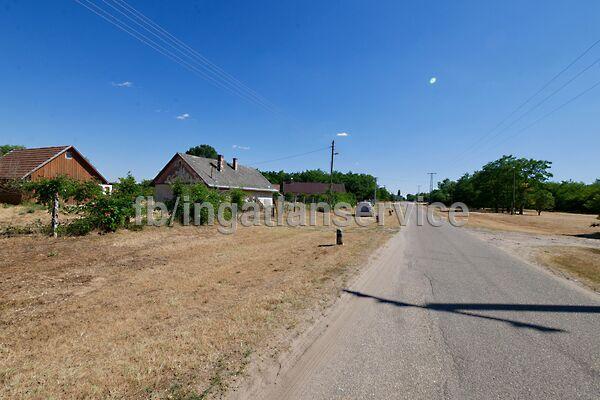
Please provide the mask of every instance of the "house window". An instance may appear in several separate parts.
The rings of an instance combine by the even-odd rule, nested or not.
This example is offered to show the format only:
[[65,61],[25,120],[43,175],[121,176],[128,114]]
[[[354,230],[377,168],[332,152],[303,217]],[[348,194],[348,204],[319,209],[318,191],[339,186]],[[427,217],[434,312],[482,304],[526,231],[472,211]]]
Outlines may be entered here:
[[67,151],[65,154],[65,158],[68,159],[72,159],[73,157],[72,153],[70,152],[72,151]]

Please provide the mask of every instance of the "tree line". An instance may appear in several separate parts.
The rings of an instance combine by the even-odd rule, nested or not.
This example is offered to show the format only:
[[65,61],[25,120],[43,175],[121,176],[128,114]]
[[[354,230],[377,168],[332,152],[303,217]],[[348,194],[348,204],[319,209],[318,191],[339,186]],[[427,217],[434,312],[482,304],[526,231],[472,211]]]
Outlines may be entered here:
[[378,187],[376,178],[370,174],[334,171],[332,177],[329,173],[319,169],[313,169],[299,172],[271,171],[260,171],[270,183],[280,185],[291,182],[306,182],[329,183],[331,179],[335,184],[344,184],[347,192],[353,196],[355,201],[359,201],[373,199],[376,190],[377,192],[377,200],[382,201],[391,201],[396,198],[384,187]]
[[517,212],[521,214],[525,208],[531,208],[536,210],[540,213],[545,210],[586,213],[600,213],[600,178],[591,184],[571,181],[554,182],[548,180],[553,176],[550,171],[551,161],[520,158],[509,155],[488,163],[479,170],[472,173],[466,173],[456,181],[445,179],[439,183],[428,199],[431,202],[441,202],[447,204],[462,202],[471,208],[484,208],[491,209],[496,212]]

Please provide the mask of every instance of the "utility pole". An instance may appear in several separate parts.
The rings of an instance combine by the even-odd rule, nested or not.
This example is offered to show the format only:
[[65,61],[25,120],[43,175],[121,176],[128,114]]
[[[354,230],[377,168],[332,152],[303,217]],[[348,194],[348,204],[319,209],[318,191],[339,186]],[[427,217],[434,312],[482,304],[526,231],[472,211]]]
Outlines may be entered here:
[[333,198],[333,180],[334,160],[334,156],[340,154],[335,152],[335,140],[332,140],[331,146],[331,150],[330,171],[330,182],[329,186],[330,198],[330,202],[332,202]]
[[516,195],[516,176],[515,167],[513,167],[513,187],[512,200],[511,215],[514,215],[515,211]]
[[430,186],[428,199],[430,203],[431,201],[431,194],[433,190],[433,176],[437,174],[436,172],[429,172],[428,175],[430,175]]
[[378,187],[377,182],[377,178],[375,178],[375,186],[374,193],[373,204],[375,205],[377,202],[377,191]]

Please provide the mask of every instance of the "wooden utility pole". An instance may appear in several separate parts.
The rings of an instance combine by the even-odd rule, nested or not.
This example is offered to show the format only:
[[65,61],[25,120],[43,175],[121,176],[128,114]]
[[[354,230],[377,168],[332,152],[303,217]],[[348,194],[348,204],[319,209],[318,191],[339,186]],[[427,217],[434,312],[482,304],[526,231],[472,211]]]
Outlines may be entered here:
[[331,150],[330,169],[330,181],[329,190],[331,194],[333,190],[333,174],[334,164],[335,148],[335,140],[333,140],[331,146]]
[[373,201],[373,205],[375,205],[377,202],[377,192],[378,188],[377,179],[375,176],[375,185]]
[[334,160],[334,156],[340,154],[335,152],[335,140],[332,140],[331,146],[331,150],[330,171],[330,181],[329,185],[330,203],[334,202],[333,201],[333,180]]
[[516,192],[516,174],[514,166],[513,169],[513,185],[512,202],[511,215],[513,215],[515,214]]

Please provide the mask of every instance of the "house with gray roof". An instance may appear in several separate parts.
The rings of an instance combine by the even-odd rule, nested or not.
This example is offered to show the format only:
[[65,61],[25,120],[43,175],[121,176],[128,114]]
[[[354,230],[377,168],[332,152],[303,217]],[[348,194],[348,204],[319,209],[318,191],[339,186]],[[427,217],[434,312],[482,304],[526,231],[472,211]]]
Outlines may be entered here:
[[176,180],[190,184],[202,183],[210,188],[225,191],[233,189],[240,189],[248,193],[249,197],[254,199],[265,205],[271,205],[273,193],[277,192],[276,188],[256,169],[238,164],[237,158],[233,158],[232,163],[227,163],[221,154],[216,160],[182,153],[177,153],[173,157],[158,174],[153,181],[155,188],[155,197],[157,201],[165,201],[173,198],[171,186]]

